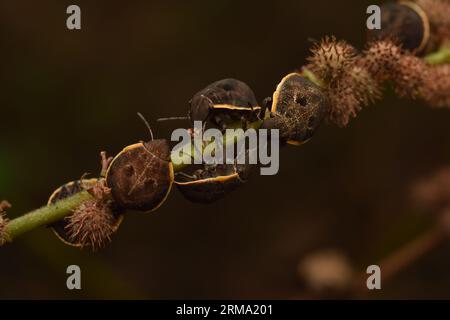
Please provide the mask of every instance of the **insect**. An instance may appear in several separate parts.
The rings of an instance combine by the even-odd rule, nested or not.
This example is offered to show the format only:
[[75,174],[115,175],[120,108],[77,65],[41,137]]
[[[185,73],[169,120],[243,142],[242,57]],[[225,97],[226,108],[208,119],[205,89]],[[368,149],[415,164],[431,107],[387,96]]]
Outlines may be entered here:
[[[48,205],[54,204],[58,201],[66,198],[82,191],[97,187],[100,180],[96,178],[90,179],[81,179],[67,183],[55,190],[48,200]],[[71,233],[70,219],[71,215],[54,223],[49,226],[61,241],[68,245],[81,248],[85,245],[76,234]],[[111,203],[105,203],[105,206],[98,204],[94,204],[94,214],[106,214],[110,228],[111,233],[117,231],[123,219],[123,216],[118,208],[117,208]],[[101,239],[101,237],[106,230],[100,230],[100,232],[96,234],[93,233],[93,237],[97,239],[96,241],[103,241],[99,243],[100,247],[106,239]],[[95,233],[95,228],[90,231]],[[82,209],[90,209],[86,207]],[[104,212],[99,211],[104,209]],[[90,242],[89,245],[93,245]],[[98,243],[94,243],[95,246]]]
[[224,131],[230,124],[237,122],[241,122],[245,128],[247,123],[255,121],[259,119],[261,108],[258,104],[255,96],[251,88],[246,84],[239,80],[229,78],[214,82],[195,94],[189,102],[190,108],[189,107],[188,117],[176,117],[159,119],[158,121],[181,119],[189,119],[193,127],[194,121],[201,121],[205,127],[208,122]]
[[113,198],[121,208],[147,212],[154,211],[162,205],[170,192],[174,178],[174,172],[173,165],[170,158],[170,146],[167,140],[163,139],[154,140],[152,131],[146,120],[139,114],[149,129],[151,137],[151,141],[147,142],[140,142],[126,147],[114,158],[106,171],[106,184],[111,190]]
[[329,107],[328,99],[321,88],[298,73],[290,73],[284,77],[277,86],[273,96],[265,99],[262,108],[270,110],[270,118],[264,121],[262,128],[269,129],[279,129],[280,139],[283,142],[294,145],[300,145],[308,141],[313,135],[321,123]]
[[408,1],[397,3],[386,3],[381,6],[381,29],[368,30],[368,39],[371,40],[386,40],[385,39],[397,41],[401,44],[404,49],[417,52],[418,53],[424,53],[430,39],[430,23],[426,14],[422,8],[415,3]]
[[190,175],[183,173],[177,174],[177,179],[175,183],[178,189],[184,197],[193,202],[200,203],[210,203],[215,202],[234,190],[241,185],[246,182],[250,171],[250,165],[240,165],[226,164],[224,165],[203,165],[201,168],[197,169]]

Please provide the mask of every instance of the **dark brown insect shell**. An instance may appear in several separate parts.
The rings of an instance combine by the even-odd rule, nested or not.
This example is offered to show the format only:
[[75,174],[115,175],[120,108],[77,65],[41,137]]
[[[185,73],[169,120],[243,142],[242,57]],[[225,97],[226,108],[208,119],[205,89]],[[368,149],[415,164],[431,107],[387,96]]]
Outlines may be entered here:
[[245,121],[249,122],[256,121],[260,113],[261,109],[253,92],[249,86],[240,80],[232,79],[224,79],[215,82],[209,85],[194,95],[190,102],[189,117],[192,123],[195,121],[210,122],[214,125],[222,129],[226,128],[228,124],[237,121]]
[[399,3],[391,2],[381,5],[381,29],[368,30],[368,41],[379,40],[393,40],[401,44],[403,49],[416,52],[418,54],[424,53],[430,39],[430,22],[424,10],[415,3],[410,1],[404,1]]
[[174,179],[174,172],[173,165],[170,159],[170,146],[167,140],[159,139],[144,143],[140,142],[126,147],[113,159],[106,173],[106,182],[111,191],[113,198],[121,208],[149,212],[156,210],[162,205],[169,195]]
[[175,184],[184,197],[193,202],[200,203],[212,203],[222,198],[247,181],[252,165],[218,165],[210,166],[204,165],[199,169],[195,170],[190,176],[183,173],[178,175]]
[[266,119],[262,127],[268,129],[280,129],[280,139],[292,145],[301,145],[307,142],[314,134],[322,122],[329,107],[329,103],[324,90],[309,80],[298,73],[290,73],[283,78],[277,86],[272,98],[268,99],[267,103],[271,103],[270,111],[272,119]]
[[[89,188],[93,187],[98,183],[98,179],[93,178],[91,179],[85,179],[69,182],[63,185],[54,191],[50,197],[48,201],[48,205],[53,204],[58,201],[64,199]],[[50,225],[49,226],[58,238],[64,243],[71,246],[76,247],[81,247],[81,244],[72,242],[66,231],[66,227],[69,223],[67,219],[62,219]],[[114,231],[118,229],[123,220],[123,216],[119,210],[115,208],[111,208],[115,218]]]

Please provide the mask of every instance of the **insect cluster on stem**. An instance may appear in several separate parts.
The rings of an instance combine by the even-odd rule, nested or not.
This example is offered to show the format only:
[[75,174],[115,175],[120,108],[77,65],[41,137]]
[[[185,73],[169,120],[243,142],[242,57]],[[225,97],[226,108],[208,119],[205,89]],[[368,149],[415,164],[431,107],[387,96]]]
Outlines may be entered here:
[[[326,37],[312,48],[308,63],[302,71],[290,73],[282,78],[271,97],[265,99],[260,106],[251,88],[242,81],[234,79],[224,79],[212,83],[194,95],[189,103],[188,118],[191,123],[201,121],[204,128],[211,127],[222,131],[235,126],[244,129],[254,122],[259,122],[262,129],[278,129],[281,144],[301,145],[311,138],[324,120],[344,126],[365,106],[381,98],[381,89],[385,83],[390,83],[399,96],[422,99],[432,106],[450,106],[450,65],[432,66],[418,56],[432,45],[441,45],[448,41],[448,16],[444,19],[437,11],[449,12],[449,4],[444,5],[438,0],[420,0],[415,3],[386,4],[383,16],[384,31],[369,35],[369,41],[364,51],[359,51],[344,41],[339,41],[332,37]],[[253,164],[215,164],[205,163],[188,165],[175,169],[172,162],[169,142],[164,139],[154,139],[149,124],[144,120],[150,130],[151,140],[129,145],[112,159],[102,154],[102,171],[98,179],[82,179],[68,183],[56,190],[49,200],[50,204],[79,192],[88,191],[93,198],[82,203],[65,218],[51,225],[58,237],[66,243],[78,247],[96,250],[107,244],[120,225],[127,210],[150,212],[159,208],[167,198],[174,183],[185,198],[197,203],[209,203],[219,200],[248,180]],[[0,213],[0,241],[6,241],[1,237],[6,221]],[[250,150],[245,148],[245,158]]]
[[[150,212],[159,208],[167,198],[174,183],[184,197],[193,202],[210,203],[219,200],[247,181],[253,166],[248,163],[220,164],[203,164],[187,165],[176,174],[172,163],[170,145],[166,139],[153,139],[153,134],[145,118],[152,140],[129,145],[113,158],[107,159],[105,153],[102,153],[102,172],[99,178],[91,179],[82,179],[65,184],[54,192],[47,203],[51,204],[81,191],[88,191],[93,198],[84,202],[65,218],[50,226],[64,243],[77,247],[96,250],[108,243],[122,221],[124,214],[127,210]],[[253,92],[244,82],[233,79],[226,79],[215,82],[198,92],[190,102],[189,118],[193,121],[201,120],[205,127],[213,127],[224,130],[237,122],[241,128],[246,128],[249,123],[256,120],[267,122],[265,128],[278,129],[282,132],[282,142],[300,144],[310,139],[320,123],[328,107],[326,97],[317,85],[316,85],[296,72],[285,77],[277,87],[267,111],[259,106]],[[250,151],[246,148],[244,157],[248,159]]]

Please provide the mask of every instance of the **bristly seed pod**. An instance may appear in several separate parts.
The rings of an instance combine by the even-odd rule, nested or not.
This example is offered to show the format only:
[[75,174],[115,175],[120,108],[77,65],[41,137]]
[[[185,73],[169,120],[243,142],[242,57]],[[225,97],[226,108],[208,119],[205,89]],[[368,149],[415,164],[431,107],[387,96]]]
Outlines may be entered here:
[[427,77],[423,84],[424,86],[421,93],[421,97],[429,104],[433,107],[450,107],[450,65],[446,65],[430,66],[428,68]]
[[345,127],[352,117],[356,117],[357,113],[361,110],[362,106],[366,106],[381,97],[381,91],[379,83],[376,81],[366,69],[358,64],[359,60],[358,59],[354,66],[350,66],[344,70],[343,74],[333,82],[328,84],[327,92],[330,102],[330,107],[327,120],[336,124],[340,127]]
[[426,13],[416,4],[409,1],[397,3],[386,3],[381,6],[381,29],[368,30],[368,41],[385,40],[395,40],[399,42],[404,49],[419,53],[423,52],[427,45],[430,38],[430,24]]
[[6,216],[6,210],[10,208],[11,204],[7,201],[4,200],[0,202],[0,247],[8,241],[8,237],[6,233],[6,228],[8,221],[7,217]]
[[307,68],[313,72],[317,76],[325,82],[329,82],[339,76],[345,68],[354,63],[357,53],[353,47],[344,41],[337,41],[335,37],[325,37],[322,41],[314,45],[311,50],[312,56],[308,58],[308,63]]
[[271,98],[266,99],[266,104],[270,104],[271,118],[264,121],[262,128],[269,129],[279,129],[280,137],[280,141],[295,145],[299,145],[305,143],[312,137],[322,121],[329,108],[328,100],[324,92],[324,90],[301,75],[297,73],[291,73],[284,77],[278,85],[276,90]]
[[411,54],[405,53],[399,59],[396,64],[395,72],[391,75],[396,93],[401,97],[405,97],[416,98],[420,96],[423,91],[428,74],[429,69],[423,60]]
[[402,54],[400,47],[392,40],[384,40],[382,41],[375,41],[368,43],[367,47],[362,57],[357,64],[365,68],[376,81],[380,82],[388,79],[395,71],[396,65]]
[[58,237],[61,240],[66,244],[76,247],[83,248],[87,247],[94,251],[104,246],[111,241],[112,234],[117,231],[124,217],[111,199],[110,191],[104,184],[104,179],[83,179],[76,181],[70,182],[57,189],[51,196],[48,201],[49,205],[82,191],[87,190],[93,194],[94,199],[83,202],[68,216],[50,226]]

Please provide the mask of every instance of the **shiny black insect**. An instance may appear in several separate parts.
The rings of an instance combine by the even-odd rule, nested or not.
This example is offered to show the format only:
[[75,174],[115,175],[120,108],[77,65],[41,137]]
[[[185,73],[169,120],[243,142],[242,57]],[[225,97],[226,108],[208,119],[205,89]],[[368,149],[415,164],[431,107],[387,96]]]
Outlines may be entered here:
[[259,119],[261,108],[258,104],[255,96],[251,88],[246,84],[239,80],[229,78],[214,82],[195,94],[189,102],[190,107],[187,118],[183,117],[163,118],[158,121],[166,120],[189,119],[193,127],[195,121],[201,121],[204,126],[211,124],[215,127],[224,130],[232,123],[239,123],[245,128],[247,123],[255,121]]
[[430,22],[425,12],[415,3],[408,1],[397,3],[386,3],[381,6],[381,29],[368,30],[368,40],[383,40],[387,39],[397,41],[405,49],[419,53],[424,53],[428,45],[430,38]]
[[204,165],[200,168],[195,170],[192,174],[179,173],[176,177],[175,184],[183,196],[190,201],[198,203],[212,203],[222,198],[246,182],[251,169],[250,165],[226,165]]

